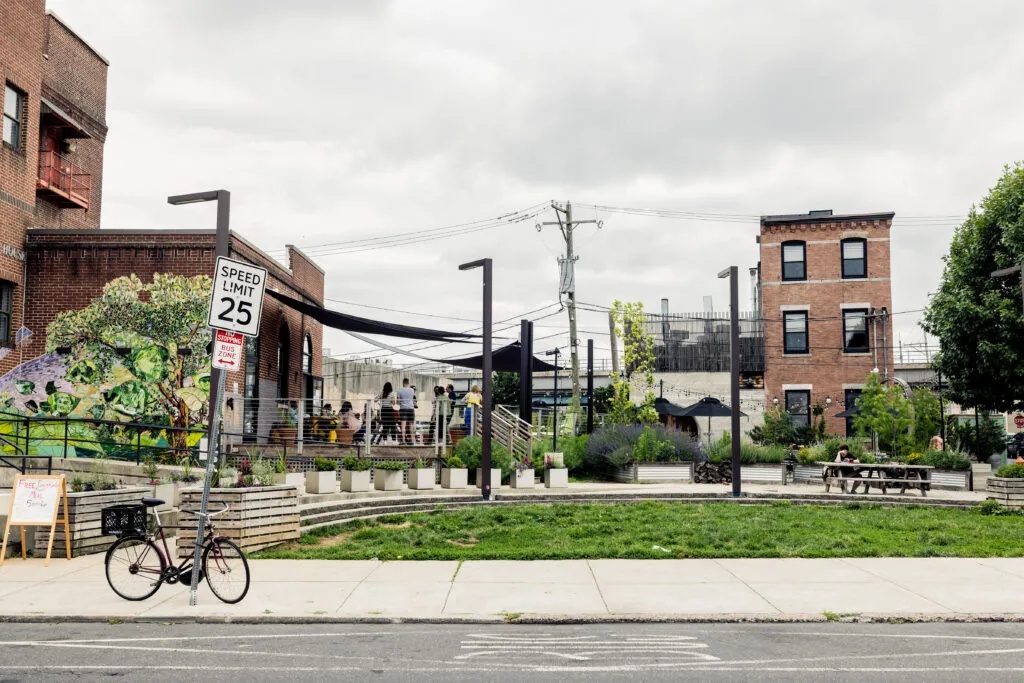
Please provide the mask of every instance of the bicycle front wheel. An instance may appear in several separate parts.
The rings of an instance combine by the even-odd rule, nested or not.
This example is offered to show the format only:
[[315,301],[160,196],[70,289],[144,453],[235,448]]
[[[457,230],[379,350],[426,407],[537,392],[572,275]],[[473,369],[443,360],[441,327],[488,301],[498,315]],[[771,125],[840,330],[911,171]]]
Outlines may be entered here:
[[250,578],[248,565],[245,555],[236,544],[226,539],[220,538],[212,540],[205,548],[202,560],[202,566],[208,585],[217,598],[226,603],[233,604],[243,600],[249,588]]
[[119,538],[108,550],[105,559],[105,570],[108,583],[114,592],[124,599],[134,601],[146,600],[159,589],[164,571],[166,569],[164,557],[153,542],[145,538],[137,536]]

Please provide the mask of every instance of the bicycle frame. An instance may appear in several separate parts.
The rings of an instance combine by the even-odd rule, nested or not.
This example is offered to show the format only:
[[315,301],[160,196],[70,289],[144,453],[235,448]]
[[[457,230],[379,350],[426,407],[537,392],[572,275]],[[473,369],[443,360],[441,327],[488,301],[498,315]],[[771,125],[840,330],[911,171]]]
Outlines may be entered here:
[[[153,507],[152,512],[156,522],[154,531],[140,537],[153,541],[157,551],[162,560],[161,564],[164,568],[157,578],[159,583],[170,582],[176,582],[178,578],[187,571],[191,571],[191,556],[185,558],[176,566],[172,563],[171,555],[164,529],[177,529],[184,528],[180,525],[166,525],[161,524],[158,511]],[[209,515],[205,525],[205,531],[202,545],[205,547],[214,541],[226,537],[214,534],[215,530],[210,519],[214,515]],[[155,573],[143,567],[139,567],[139,573]],[[226,505],[223,510],[212,514],[221,514],[229,509]],[[139,558],[140,565],[145,555]],[[155,544],[158,536],[160,545]],[[161,544],[163,546],[163,550],[159,549]],[[169,572],[173,568],[173,573]]]

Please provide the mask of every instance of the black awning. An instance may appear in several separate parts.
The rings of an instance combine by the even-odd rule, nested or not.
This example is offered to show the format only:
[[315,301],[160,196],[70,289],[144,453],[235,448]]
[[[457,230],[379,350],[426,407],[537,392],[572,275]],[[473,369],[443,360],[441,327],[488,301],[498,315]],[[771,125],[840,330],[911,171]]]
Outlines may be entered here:
[[345,331],[405,338],[419,340],[444,342],[478,338],[478,335],[456,332],[449,332],[376,321],[333,311],[289,297],[278,292],[268,289],[267,294],[290,308],[309,316],[326,326]]
[[[492,352],[492,370],[498,372],[519,372],[521,368],[521,344],[517,341]],[[482,369],[483,355],[452,359],[437,359],[437,362],[475,369]],[[534,372],[552,371],[557,370],[556,366],[550,364],[534,356],[532,360]]]

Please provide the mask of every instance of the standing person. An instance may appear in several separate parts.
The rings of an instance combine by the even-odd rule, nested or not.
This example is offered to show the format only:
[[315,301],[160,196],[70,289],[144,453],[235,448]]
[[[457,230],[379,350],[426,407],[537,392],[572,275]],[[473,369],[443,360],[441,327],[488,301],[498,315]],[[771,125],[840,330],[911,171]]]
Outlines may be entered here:
[[376,400],[379,412],[379,421],[381,428],[377,434],[375,439],[372,443],[380,443],[389,438],[397,438],[397,428],[395,412],[393,406],[394,401],[393,388],[390,382],[385,382],[380,395]]
[[467,429],[467,433],[473,434],[472,426],[474,422],[476,411],[481,407],[483,398],[477,385],[472,385],[469,393],[466,394],[464,398],[466,402],[465,423]]
[[399,426],[400,442],[409,445],[414,445],[414,439],[415,416],[416,398],[415,390],[409,386],[409,378],[404,378],[402,388],[398,390],[397,395],[399,402]]
[[439,422],[441,431],[439,437],[439,442],[445,445],[447,438],[447,434],[449,422],[452,414],[452,408],[453,402],[450,398],[444,387],[438,386],[436,390],[437,394],[437,408],[435,420]]
[[452,384],[448,384],[446,388],[448,398],[453,405],[456,402],[458,397]]

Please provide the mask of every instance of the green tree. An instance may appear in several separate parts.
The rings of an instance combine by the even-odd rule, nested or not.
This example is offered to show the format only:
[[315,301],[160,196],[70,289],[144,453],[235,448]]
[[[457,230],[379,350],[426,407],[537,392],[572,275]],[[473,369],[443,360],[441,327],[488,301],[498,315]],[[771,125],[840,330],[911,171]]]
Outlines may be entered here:
[[[206,325],[212,282],[207,276],[187,277],[157,273],[151,283],[144,283],[135,275],[117,278],[105,286],[102,294],[82,310],[60,312],[47,328],[47,352],[69,346],[67,379],[76,387],[75,395],[94,417],[128,422],[162,414],[174,427],[191,427],[205,422],[208,405],[211,332]],[[183,458],[189,441],[184,433],[172,432],[169,439]]]
[[927,448],[932,437],[939,434],[941,425],[940,403],[937,394],[926,387],[919,387],[914,389],[910,400],[913,417],[913,446],[917,451],[922,452]]
[[910,404],[899,387],[892,385],[886,386],[879,379],[878,373],[869,374],[862,392],[857,400],[857,414],[854,420],[854,427],[858,434],[867,435],[873,433],[877,434],[880,449],[899,459],[905,455],[910,444],[909,429],[912,423]]
[[754,427],[749,433],[751,440],[755,443],[763,445],[783,445],[788,446],[796,442],[796,431],[790,414],[777,406],[773,406],[763,412],[763,423]]
[[593,399],[595,414],[601,414],[608,413],[611,409],[611,405],[614,394],[614,388],[610,385],[595,387]]
[[941,284],[925,313],[923,328],[939,338],[941,350],[933,364],[948,382],[948,396],[962,405],[1000,411],[1011,410],[1024,399],[1024,317],[1021,304],[1020,279],[1015,277],[991,278],[991,272],[1021,263],[1024,259],[1024,162],[1004,168],[1004,174],[978,206],[972,207],[964,223],[957,228],[947,253]]
[[501,405],[512,406],[517,406],[519,401],[519,392],[520,386],[519,373],[515,372],[500,371],[493,374],[492,393],[492,400],[493,406]]
[[[639,422],[652,423],[659,421],[654,407],[655,395],[653,390],[655,361],[654,350],[654,340],[645,330],[646,319],[641,302],[623,302],[616,300],[612,308],[612,314],[615,325],[616,334],[622,342],[623,352],[623,370],[613,386],[614,393],[611,408],[611,421],[619,423]],[[630,397],[630,383],[636,383],[644,392],[644,400],[635,407]]]

